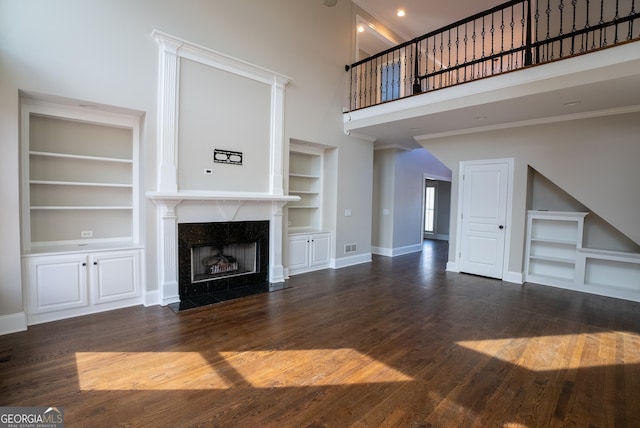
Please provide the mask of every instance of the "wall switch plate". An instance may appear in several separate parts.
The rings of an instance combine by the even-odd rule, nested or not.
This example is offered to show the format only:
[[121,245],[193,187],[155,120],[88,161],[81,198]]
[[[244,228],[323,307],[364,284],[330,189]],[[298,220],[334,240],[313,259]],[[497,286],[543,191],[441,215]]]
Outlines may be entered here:
[[93,231],[81,231],[81,237],[84,238],[91,238],[93,235]]
[[352,213],[351,209],[345,209],[344,215],[346,216],[344,217],[349,217],[353,214]]

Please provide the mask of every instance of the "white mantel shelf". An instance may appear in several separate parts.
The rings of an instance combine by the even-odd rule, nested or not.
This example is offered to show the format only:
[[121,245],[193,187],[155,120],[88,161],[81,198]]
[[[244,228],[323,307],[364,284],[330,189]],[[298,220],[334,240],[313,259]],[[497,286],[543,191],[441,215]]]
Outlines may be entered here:
[[281,195],[275,195],[267,193],[251,192],[236,192],[214,191],[181,191],[177,192],[147,192],[146,197],[155,201],[171,201],[175,202],[188,201],[245,201],[268,202],[283,202],[283,203],[301,200],[299,196]]

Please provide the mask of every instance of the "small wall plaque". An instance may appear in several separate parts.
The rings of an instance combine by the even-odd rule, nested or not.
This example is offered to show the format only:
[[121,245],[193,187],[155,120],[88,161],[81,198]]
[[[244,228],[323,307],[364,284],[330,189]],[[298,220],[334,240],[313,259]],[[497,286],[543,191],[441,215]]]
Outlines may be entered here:
[[238,152],[218,149],[214,149],[214,163],[220,163],[236,165],[242,165],[242,160],[243,154],[242,152]]

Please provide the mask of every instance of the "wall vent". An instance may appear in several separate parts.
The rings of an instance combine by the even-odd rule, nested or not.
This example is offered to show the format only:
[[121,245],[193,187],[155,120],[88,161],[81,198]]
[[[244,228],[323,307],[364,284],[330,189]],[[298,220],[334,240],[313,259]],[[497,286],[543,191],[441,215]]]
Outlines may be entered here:
[[358,251],[357,250],[357,244],[353,243],[355,244],[346,244],[344,248],[344,252],[346,253],[350,253]]

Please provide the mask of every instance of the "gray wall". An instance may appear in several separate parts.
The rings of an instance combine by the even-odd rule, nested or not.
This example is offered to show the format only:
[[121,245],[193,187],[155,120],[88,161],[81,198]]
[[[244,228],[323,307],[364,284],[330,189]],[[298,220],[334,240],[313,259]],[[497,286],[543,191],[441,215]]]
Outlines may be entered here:
[[[451,179],[451,171],[430,153],[424,149],[417,149],[409,151],[393,149],[375,150],[374,159],[374,183],[372,245],[381,249],[387,254],[405,248],[418,248],[422,242],[423,228],[423,192],[425,175],[444,180]],[[446,229],[447,219],[439,226]]]
[[514,188],[509,249],[509,272],[523,272],[523,261],[528,189],[528,166],[534,168],[608,223],[636,243],[640,242],[640,225],[637,214],[640,210],[640,192],[636,189],[640,179],[640,169],[636,166],[640,155],[638,140],[640,133],[640,112],[500,130],[421,141],[424,146],[453,171],[451,226],[449,261],[456,261],[456,236],[459,186],[458,179],[460,161],[505,158],[514,158]]

